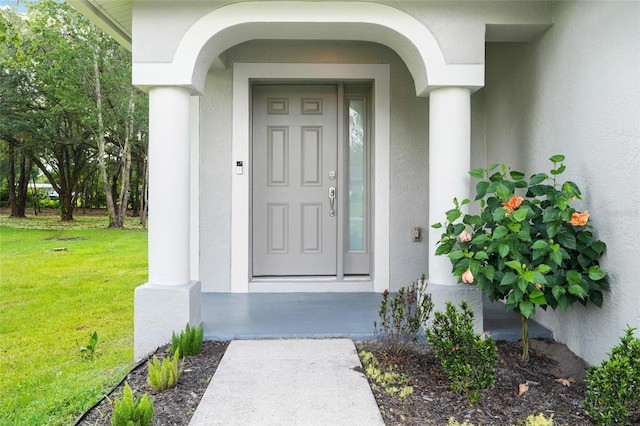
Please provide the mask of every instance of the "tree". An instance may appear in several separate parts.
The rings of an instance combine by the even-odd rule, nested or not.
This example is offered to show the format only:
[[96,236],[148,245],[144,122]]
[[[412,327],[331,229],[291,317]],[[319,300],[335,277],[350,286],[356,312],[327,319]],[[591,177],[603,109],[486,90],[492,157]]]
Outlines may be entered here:
[[21,69],[15,67],[23,38],[25,25],[23,20],[10,9],[0,9],[0,100],[0,139],[6,146],[7,164],[8,198],[11,217],[25,218],[29,176],[33,167],[33,162],[27,152],[25,140],[28,136],[26,114],[30,107],[31,95],[28,80],[28,75]]
[[129,84],[130,68],[125,51],[112,40],[98,31],[94,36],[96,45],[102,47],[93,56],[93,80],[97,119],[96,138],[98,150],[98,164],[105,193],[110,227],[122,228],[129,201],[131,168],[132,162],[132,144],[141,143],[143,132],[137,125],[146,122],[135,115],[137,102],[145,98],[139,91]]
[[524,173],[495,164],[486,169],[474,169],[469,172],[472,177],[480,180],[476,186],[476,201],[480,202],[480,215],[465,214],[460,208],[470,200],[458,201],[454,198],[454,208],[446,213],[446,222],[431,226],[444,229],[436,251],[436,255],[447,255],[451,261],[453,275],[460,277],[460,281],[468,284],[475,283],[490,300],[505,300],[506,308],[520,314],[522,319],[523,359],[528,360],[528,319],[535,314],[535,307],[567,310],[575,301],[585,305],[589,302],[599,307],[603,304],[603,291],[609,290],[607,274],[598,263],[606,248],[605,243],[595,238],[587,211],[579,212],[573,203],[582,198],[581,191],[573,181],[559,182],[558,178],[565,170],[563,154],[550,157],[553,167],[549,173],[536,173],[526,180]]
[[[144,162],[144,156],[132,154],[147,151],[137,146],[147,144],[147,96],[130,85],[131,65],[130,54],[66,3],[53,0],[44,0],[36,3],[28,3],[28,19],[19,19],[15,13],[2,20],[2,49],[12,54],[3,55],[0,88],[3,98],[0,122],[0,138],[8,144],[7,155],[15,159],[11,164],[23,165],[24,173],[18,174],[14,168],[9,169],[11,188],[22,189],[20,176],[28,176],[31,162],[46,176],[60,197],[62,220],[72,220],[74,209],[81,194],[84,199],[87,188],[93,188],[97,170],[106,199],[111,227],[122,227],[129,202],[132,161]],[[99,194],[92,194],[89,199],[100,199]],[[138,166],[132,169],[140,170],[145,168]]]

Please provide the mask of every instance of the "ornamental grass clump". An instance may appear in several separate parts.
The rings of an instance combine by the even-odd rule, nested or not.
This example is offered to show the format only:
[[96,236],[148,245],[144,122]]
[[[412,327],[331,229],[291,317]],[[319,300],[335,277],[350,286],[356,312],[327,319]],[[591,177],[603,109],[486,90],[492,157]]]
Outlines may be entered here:
[[180,350],[178,349],[173,355],[173,357],[169,356],[165,357],[161,363],[154,354],[152,360],[147,363],[148,371],[147,382],[153,389],[161,392],[175,386],[184,368],[184,360],[180,361]]
[[480,180],[477,184],[475,201],[479,201],[479,214],[467,214],[461,209],[471,201],[454,199],[454,208],[446,212],[446,221],[431,226],[443,229],[435,254],[448,256],[452,264],[453,275],[459,277],[459,282],[477,285],[490,300],[504,300],[507,309],[520,314],[522,319],[523,360],[529,360],[528,318],[534,316],[536,307],[566,310],[576,301],[586,306],[590,302],[599,307],[603,304],[603,291],[609,290],[607,275],[598,262],[607,245],[595,237],[587,210],[579,211],[577,203],[582,197],[580,189],[571,181],[561,182],[557,179],[566,169],[563,154],[550,157],[553,167],[549,173],[536,173],[526,180],[524,173],[494,163],[487,169],[476,168],[469,172],[472,177]]
[[127,382],[125,382],[123,394],[122,398],[114,401],[114,405],[112,413],[111,426],[146,426],[151,424],[153,416],[154,408],[153,400],[146,393],[140,398],[134,399],[132,390]]
[[200,353],[203,339],[203,326],[197,326],[191,327],[189,323],[187,323],[184,330],[177,335],[176,332],[172,333],[171,344],[169,351],[171,353],[176,353],[178,350],[182,357],[190,356],[194,356]]

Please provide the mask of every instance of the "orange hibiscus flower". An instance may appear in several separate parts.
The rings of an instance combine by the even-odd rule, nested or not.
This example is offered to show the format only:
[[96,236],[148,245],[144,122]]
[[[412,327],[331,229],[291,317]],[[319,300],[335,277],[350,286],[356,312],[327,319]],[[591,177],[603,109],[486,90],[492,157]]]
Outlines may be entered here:
[[523,200],[523,197],[515,196],[510,198],[508,202],[503,203],[503,206],[507,211],[512,212],[520,206]]
[[575,212],[573,213],[570,221],[571,225],[576,226],[585,226],[588,220],[589,216],[588,210],[585,210],[584,213],[579,213]]

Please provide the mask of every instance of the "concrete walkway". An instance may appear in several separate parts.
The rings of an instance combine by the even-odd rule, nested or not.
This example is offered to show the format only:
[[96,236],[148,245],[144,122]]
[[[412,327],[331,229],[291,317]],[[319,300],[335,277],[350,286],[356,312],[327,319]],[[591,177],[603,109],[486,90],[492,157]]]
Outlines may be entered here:
[[319,426],[332,425],[384,425],[383,421],[365,375],[354,368],[361,366],[354,343],[351,339],[334,339],[235,340],[231,342],[204,396],[191,421],[191,426],[230,425],[252,426],[289,425]]

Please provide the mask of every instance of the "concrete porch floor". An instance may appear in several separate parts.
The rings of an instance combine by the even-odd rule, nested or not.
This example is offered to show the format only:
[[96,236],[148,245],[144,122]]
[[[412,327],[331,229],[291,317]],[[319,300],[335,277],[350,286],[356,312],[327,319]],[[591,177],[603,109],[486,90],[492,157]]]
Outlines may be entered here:
[[[202,321],[206,340],[217,340],[285,338],[316,338],[347,337],[357,341],[375,338],[373,321],[379,321],[378,311],[382,295],[375,293],[257,293],[243,294],[221,293],[202,293]],[[512,312],[506,312],[503,304],[499,302],[493,303],[484,298],[484,330],[489,330],[494,340],[518,341],[521,335],[521,318]],[[529,332],[531,338],[552,338],[551,331],[530,320]]]

